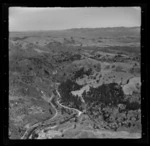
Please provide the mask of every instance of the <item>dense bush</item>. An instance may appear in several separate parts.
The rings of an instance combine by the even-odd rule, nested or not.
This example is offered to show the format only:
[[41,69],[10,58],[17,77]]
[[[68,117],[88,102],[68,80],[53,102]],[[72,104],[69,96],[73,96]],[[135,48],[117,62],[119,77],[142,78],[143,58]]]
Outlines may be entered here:
[[122,90],[121,86],[120,86],[116,83],[111,83],[109,84],[104,84],[96,88],[94,88],[90,87],[90,89],[86,94],[84,91],[83,97],[87,102],[94,101],[92,100],[97,101],[106,105],[114,106],[118,106],[116,105],[123,101],[124,97],[124,94]]
[[75,71],[75,72],[72,79],[75,80],[79,78],[83,78],[84,75],[87,75],[88,76],[92,74],[92,69],[91,68],[87,70],[86,71],[84,67],[80,68],[79,70]]
[[[103,120],[104,122],[104,124],[100,126],[106,127],[109,129],[115,130],[115,131],[122,126],[124,126],[127,128],[133,128],[136,124],[137,120],[138,122],[140,118],[140,114],[138,111],[140,108],[140,99],[133,96],[138,96],[136,95],[132,96],[128,98],[127,99],[123,92],[121,86],[120,86],[116,83],[112,83],[108,84],[104,84],[96,88],[92,88],[91,86],[90,90],[86,93],[85,91],[82,95],[82,96],[86,103],[86,111],[90,118],[95,121],[99,121],[99,119]],[[130,100],[133,98],[135,98],[134,100]],[[130,112],[130,117],[129,115]]]
[[81,104],[82,106],[81,99],[77,96],[72,95],[71,91],[79,90],[82,86],[81,86],[74,82],[68,79],[67,81],[63,82],[59,85],[59,91],[61,95],[60,102],[61,103],[66,106],[73,108],[75,108],[79,110],[81,110]]

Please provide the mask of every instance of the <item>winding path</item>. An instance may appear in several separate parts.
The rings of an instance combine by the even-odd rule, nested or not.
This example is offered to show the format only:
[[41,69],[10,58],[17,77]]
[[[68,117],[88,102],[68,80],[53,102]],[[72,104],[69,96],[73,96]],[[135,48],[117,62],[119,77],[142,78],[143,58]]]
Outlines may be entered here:
[[[56,112],[54,116],[50,119],[46,120],[46,121],[37,123],[33,125],[30,127],[29,124],[27,125],[26,126],[27,129],[23,136],[22,135],[21,139],[25,139],[25,138],[28,134],[30,130],[34,128],[38,126],[40,126],[44,124],[45,125],[44,123],[47,123],[48,120],[48,124],[49,123],[55,118],[58,116],[58,112],[56,108],[51,102],[53,98],[55,98],[53,93],[49,99],[46,95],[45,95],[43,91],[40,92],[43,94],[42,98],[47,102],[50,104],[51,104],[51,105]],[[58,104],[62,107],[69,109],[74,110],[78,112],[78,117],[84,112],[82,112],[76,109],[65,106],[61,104],[57,101],[57,105]],[[61,96],[59,92],[58,91],[57,89],[56,91],[57,95],[61,98]],[[52,129],[58,126],[53,126],[49,128]]]

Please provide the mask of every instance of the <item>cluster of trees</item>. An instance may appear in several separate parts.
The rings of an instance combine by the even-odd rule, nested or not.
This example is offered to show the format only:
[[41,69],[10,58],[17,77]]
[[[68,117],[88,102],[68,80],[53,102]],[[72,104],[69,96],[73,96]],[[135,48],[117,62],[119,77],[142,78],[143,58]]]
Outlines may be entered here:
[[84,86],[79,85],[76,83],[76,79],[81,78],[83,78],[84,75],[88,75],[87,76],[91,75],[92,71],[92,69],[91,68],[86,70],[85,69],[84,67],[81,68],[73,72],[71,77],[64,81],[59,85],[59,90],[61,94],[61,103],[67,106],[78,109],[79,110],[83,109],[82,108],[83,103],[81,102],[81,98],[76,95],[76,96],[71,93],[73,91],[79,90]]
[[81,98],[72,94],[71,91],[79,90],[82,86],[77,84],[77,83],[69,79],[67,81],[63,82],[60,84],[58,89],[61,95],[60,102],[62,104],[71,108],[76,108],[74,109],[82,110],[82,103]]
[[[84,91],[82,95],[83,98],[85,102],[84,107],[85,108],[86,106],[86,112],[92,120],[93,120],[98,124],[102,123],[101,127],[104,127],[111,130],[115,130],[119,129],[123,127],[130,129],[139,128],[140,118],[141,115],[139,111],[141,107],[140,96],[140,95],[135,93],[132,95],[125,95],[120,85],[116,83],[111,83],[107,84],[103,84],[100,86],[96,88],[90,87],[89,91],[88,92]],[[59,87],[59,91],[61,95],[60,103],[61,103],[66,106],[77,109],[81,111],[83,110],[83,104],[80,98],[71,94],[71,91],[79,90],[83,87],[75,82],[76,77],[77,78],[82,78],[85,73],[86,75],[84,68],[82,68],[76,72],[75,73],[72,79],[69,79],[64,82],[61,83]],[[87,71],[87,75],[89,75],[91,70]]]
[[[127,98],[126,97],[123,92],[121,86],[120,86],[116,83],[111,83],[109,84],[104,84],[96,88],[92,88],[92,86],[89,91],[82,94],[83,99],[85,100],[86,106],[86,111],[89,116],[90,118],[91,116],[91,120],[99,121],[103,120],[103,124],[101,126],[107,127],[107,128],[112,130],[116,130],[121,127],[132,128],[137,126],[137,122],[139,125],[141,113],[139,112],[140,108],[140,102],[139,98],[135,98],[135,100],[131,100],[132,96]],[[130,114],[133,113],[134,111],[134,114]]]
[[[86,108],[86,112],[89,117],[93,121],[98,125],[100,125],[100,127],[105,127],[106,129],[113,130],[115,131],[119,129],[124,128],[131,130],[137,130],[135,129],[141,130],[140,123],[141,118],[140,107],[140,97],[138,98],[136,97],[140,95],[136,94],[132,96],[128,97],[124,94],[122,88],[119,84],[115,83],[111,83],[109,84],[104,84],[96,88],[90,87],[90,90],[87,92],[83,92],[82,96],[85,102],[84,108]],[[74,108],[79,110],[82,111],[83,109],[83,104],[80,98],[71,94],[71,91],[79,90],[82,86],[77,84],[72,80],[68,79],[66,82],[62,82],[59,87],[59,91],[61,95],[60,103],[68,107]]]
[[73,54],[69,52],[63,52],[61,53],[60,53],[57,55],[55,57],[56,62],[60,63],[65,62],[71,62],[76,60],[80,60],[81,59],[81,55],[79,54]]
[[83,78],[84,75],[89,76],[92,74],[92,69],[90,68],[86,70],[85,69],[84,67],[80,68],[79,70],[75,71],[73,75],[72,80],[75,80],[79,78]]
[[115,106],[122,101],[123,101],[123,98],[124,94],[122,89],[121,86],[120,86],[116,83],[112,83],[108,84],[103,84],[100,86],[96,88],[90,87],[90,90],[87,92],[84,91],[83,96],[84,100],[88,102],[94,101],[98,101],[98,102],[102,103],[107,106],[108,105]]

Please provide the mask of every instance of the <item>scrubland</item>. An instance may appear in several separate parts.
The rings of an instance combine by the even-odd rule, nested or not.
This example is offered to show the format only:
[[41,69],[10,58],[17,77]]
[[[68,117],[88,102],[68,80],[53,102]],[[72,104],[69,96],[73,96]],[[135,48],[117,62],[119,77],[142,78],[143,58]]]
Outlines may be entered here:
[[141,71],[140,32],[140,27],[126,28],[120,27],[118,28],[74,29],[59,31],[27,32],[10,32],[9,39],[9,124],[9,135],[11,139],[35,139],[66,138],[140,138],[142,130],[141,125]]

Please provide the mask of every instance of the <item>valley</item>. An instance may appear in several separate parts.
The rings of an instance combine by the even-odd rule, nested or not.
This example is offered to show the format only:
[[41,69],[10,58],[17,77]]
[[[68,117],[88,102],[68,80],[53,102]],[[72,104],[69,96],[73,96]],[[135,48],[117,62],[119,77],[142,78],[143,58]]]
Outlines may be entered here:
[[141,64],[140,27],[112,27],[108,28],[86,28],[72,29],[53,31],[48,31],[10,32],[9,35],[9,139],[60,139],[99,138],[141,138],[142,127],[141,124]]

